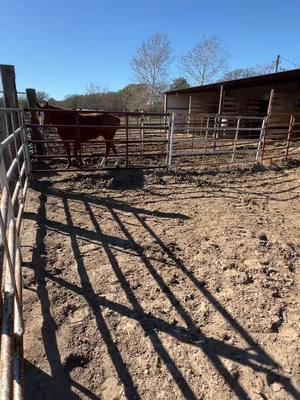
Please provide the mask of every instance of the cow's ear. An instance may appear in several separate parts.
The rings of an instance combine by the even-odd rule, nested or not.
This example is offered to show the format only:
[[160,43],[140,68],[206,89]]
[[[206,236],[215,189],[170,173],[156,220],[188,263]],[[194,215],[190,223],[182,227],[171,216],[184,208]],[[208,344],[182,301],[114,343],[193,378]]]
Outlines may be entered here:
[[44,104],[44,108],[48,108],[49,104],[47,100]]

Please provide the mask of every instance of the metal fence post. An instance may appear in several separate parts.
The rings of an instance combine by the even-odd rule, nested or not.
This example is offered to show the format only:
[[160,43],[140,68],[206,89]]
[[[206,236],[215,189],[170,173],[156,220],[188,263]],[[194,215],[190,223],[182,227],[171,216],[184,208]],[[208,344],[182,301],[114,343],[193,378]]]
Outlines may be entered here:
[[[256,162],[259,162],[259,159],[260,151],[263,144],[263,149],[264,149],[265,137],[267,123],[268,117],[265,117],[263,120],[261,128],[260,135],[257,148],[256,157]],[[263,153],[260,161],[261,165],[263,161]]]
[[126,124],[125,132],[126,136],[126,153],[125,158],[126,168],[130,167],[129,166],[129,127],[128,129],[129,122],[129,118],[127,113],[125,118]]
[[285,157],[286,162],[288,158],[288,156],[290,146],[291,136],[293,131],[293,127],[295,122],[295,118],[294,115],[291,115],[289,123],[288,133],[287,138],[286,152]]
[[145,118],[143,114],[142,115],[140,118],[140,123],[141,127],[140,130],[141,146],[141,152],[143,155],[144,149],[144,118]]
[[172,168],[172,163],[173,149],[173,145],[174,127],[175,117],[175,113],[172,113],[169,118],[168,141],[167,139],[167,157],[166,161],[167,167],[167,172],[170,172]]
[[27,132],[25,121],[25,112],[20,110],[18,114],[19,118],[21,131],[21,141],[24,146],[25,166],[27,175],[29,180],[32,180],[32,168],[29,150],[29,146]]
[[236,129],[234,141],[233,152],[232,154],[231,163],[233,163],[235,156],[236,147],[238,138],[240,124],[240,120],[242,119],[238,118]]

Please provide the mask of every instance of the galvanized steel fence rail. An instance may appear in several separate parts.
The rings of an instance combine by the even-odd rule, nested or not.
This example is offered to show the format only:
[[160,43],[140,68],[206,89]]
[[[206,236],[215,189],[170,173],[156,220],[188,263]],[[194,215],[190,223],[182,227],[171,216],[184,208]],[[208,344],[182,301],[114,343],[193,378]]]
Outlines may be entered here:
[[1,191],[0,210],[1,257],[0,270],[0,285],[1,289],[0,306],[1,339],[0,344],[0,398],[5,400],[18,399],[23,399],[23,341],[24,325],[22,311],[22,262],[20,234],[22,218],[30,176],[30,164],[26,133],[24,128],[23,113],[18,109],[0,109],[0,116],[5,116],[5,129],[12,129],[12,132],[6,132],[7,136],[0,144],[0,187]]

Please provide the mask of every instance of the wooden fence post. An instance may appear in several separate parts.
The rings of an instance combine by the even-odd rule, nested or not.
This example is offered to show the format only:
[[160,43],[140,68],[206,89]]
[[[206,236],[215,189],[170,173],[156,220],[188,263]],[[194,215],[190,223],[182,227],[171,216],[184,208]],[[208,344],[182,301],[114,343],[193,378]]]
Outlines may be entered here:
[[[36,108],[36,106],[37,98],[35,89],[31,88],[26,88],[26,92],[28,107],[32,109]],[[40,131],[37,127],[31,127],[31,134],[32,140],[43,140],[43,138]],[[42,143],[35,143],[34,146],[37,155],[41,155],[45,153],[44,144]],[[36,112],[32,111],[30,112],[31,116],[31,124],[35,123],[35,113]]]
[[[16,86],[15,77],[15,69],[13,65],[5,65],[1,64],[0,67],[0,71],[2,83],[4,107],[7,108],[18,108],[18,102]],[[0,140],[1,141],[19,127],[18,114],[13,112],[5,115],[5,119],[6,123],[6,134],[1,135]]]
[[[2,84],[3,94],[3,98],[4,108],[18,108],[18,102],[16,86],[15,77],[15,69],[13,65],[8,65],[0,64],[0,72]],[[0,132],[0,143],[15,130],[19,127],[19,121],[17,112],[9,112],[5,114],[5,127],[7,128]],[[3,154],[5,164],[7,167],[10,163],[10,159],[15,157],[15,149],[11,147]]]

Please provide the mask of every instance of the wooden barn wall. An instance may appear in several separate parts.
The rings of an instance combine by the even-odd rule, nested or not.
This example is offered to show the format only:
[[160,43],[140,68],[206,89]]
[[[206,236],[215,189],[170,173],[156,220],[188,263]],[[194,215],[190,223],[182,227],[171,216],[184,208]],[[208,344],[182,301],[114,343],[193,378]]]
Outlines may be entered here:
[[190,95],[188,94],[179,94],[177,95],[168,95],[167,98],[167,111],[170,112],[181,112],[187,114],[189,109],[189,99]]
[[272,86],[266,86],[264,87],[238,88],[238,89],[225,90],[223,103],[222,108],[222,114],[227,115],[263,116],[267,114],[268,105]]
[[273,96],[271,102],[271,113],[290,113],[299,111],[300,107],[300,99],[299,82],[289,82],[287,83],[276,83],[278,84],[239,89],[234,89],[225,91],[223,106],[223,113],[227,115],[234,115],[238,114],[242,115],[263,116],[267,114],[268,107],[271,91],[273,88]]
[[[224,92],[222,110],[222,115],[235,116],[239,115],[246,116],[257,116],[261,117],[267,115],[267,112],[270,99],[271,90],[274,89],[270,108],[271,114],[288,113],[300,113],[300,80],[295,81],[279,83],[262,86],[244,88],[230,89],[224,88]],[[218,113],[219,98],[220,94],[217,90],[216,92],[204,92],[188,94],[168,95],[167,100],[167,111],[178,113],[176,120],[184,123],[185,117],[189,111],[190,96],[192,96],[191,109],[191,114],[208,113]],[[277,115],[275,118],[279,122],[286,117]]]
[[289,82],[291,83],[282,84],[275,87],[271,105],[271,113],[286,113],[299,111],[299,105],[297,105],[299,96],[299,87],[298,89],[299,82]]
[[167,112],[170,113],[176,113],[175,116],[175,125],[178,126],[186,123],[186,119],[189,111],[189,103],[190,95],[188,94],[181,94],[177,95],[167,95]]
[[219,92],[203,92],[196,94],[192,94],[191,109],[191,113],[194,114],[205,113],[209,113],[213,114],[218,112],[219,96]]

